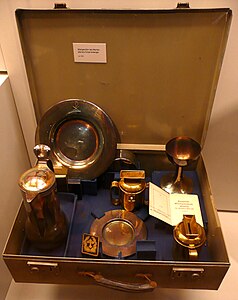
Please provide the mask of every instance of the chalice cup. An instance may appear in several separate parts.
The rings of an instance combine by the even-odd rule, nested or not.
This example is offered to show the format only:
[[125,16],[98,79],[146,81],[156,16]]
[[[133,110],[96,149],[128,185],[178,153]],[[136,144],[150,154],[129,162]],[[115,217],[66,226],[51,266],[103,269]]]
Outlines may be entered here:
[[184,194],[193,192],[193,184],[192,179],[188,178],[189,177],[184,176],[183,171],[184,168],[194,161],[196,161],[200,155],[201,151],[201,147],[199,143],[192,139],[188,137],[184,136],[179,136],[181,137],[176,137],[170,140],[166,145],[166,153],[169,159],[172,163],[176,165],[176,173],[171,173],[164,175],[161,179],[160,184],[161,188],[170,193],[182,193]]

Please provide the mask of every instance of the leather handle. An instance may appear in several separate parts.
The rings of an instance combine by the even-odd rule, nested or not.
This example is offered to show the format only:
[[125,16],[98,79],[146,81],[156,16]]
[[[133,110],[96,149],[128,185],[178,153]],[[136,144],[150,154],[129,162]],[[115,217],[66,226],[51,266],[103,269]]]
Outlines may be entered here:
[[157,287],[157,283],[149,278],[152,275],[148,274],[139,274],[135,275],[138,277],[142,277],[148,281],[145,283],[132,283],[117,281],[105,278],[100,274],[96,274],[92,272],[79,272],[78,274],[83,276],[87,276],[91,277],[95,280],[97,284],[110,288],[118,290],[120,290],[128,292],[147,292],[152,291]]

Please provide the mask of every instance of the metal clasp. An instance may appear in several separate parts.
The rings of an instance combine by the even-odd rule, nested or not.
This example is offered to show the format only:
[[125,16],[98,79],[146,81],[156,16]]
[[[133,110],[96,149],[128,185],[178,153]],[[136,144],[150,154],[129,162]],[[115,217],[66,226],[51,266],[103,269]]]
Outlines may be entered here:
[[68,8],[66,3],[54,3],[54,9],[67,9]]
[[35,273],[46,271],[50,272],[54,272],[55,275],[58,275],[59,273],[59,268],[58,263],[39,262],[34,261],[28,261],[27,264],[29,268],[30,272]]
[[194,280],[200,279],[204,274],[205,270],[202,268],[193,268],[177,267],[173,267],[171,274],[172,279],[187,278],[187,279],[190,278]]
[[177,3],[177,7],[175,8],[180,9],[189,9],[190,7],[189,3],[187,2],[183,2],[181,3]]

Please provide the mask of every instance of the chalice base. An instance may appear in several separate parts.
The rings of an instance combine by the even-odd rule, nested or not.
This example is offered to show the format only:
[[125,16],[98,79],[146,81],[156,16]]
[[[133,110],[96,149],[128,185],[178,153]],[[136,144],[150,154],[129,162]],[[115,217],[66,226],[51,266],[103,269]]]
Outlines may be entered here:
[[175,193],[180,193],[185,194],[192,193],[193,189],[193,184],[192,179],[188,178],[189,177],[183,176],[180,180],[176,180],[176,177],[173,172],[169,174],[165,175],[161,178],[160,183],[160,187],[170,194]]

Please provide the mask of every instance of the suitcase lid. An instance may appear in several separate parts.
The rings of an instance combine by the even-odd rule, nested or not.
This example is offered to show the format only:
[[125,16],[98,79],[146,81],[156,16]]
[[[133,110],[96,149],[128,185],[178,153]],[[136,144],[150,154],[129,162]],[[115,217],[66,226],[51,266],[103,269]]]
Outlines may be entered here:
[[[54,104],[65,99],[85,99],[98,105],[112,118],[120,134],[121,144],[131,145],[135,148],[141,145],[150,148],[154,145],[164,145],[170,139],[176,136],[185,135],[197,140],[202,146],[205,139],[226,44],[231,20],[231,10],[227,8],[221,9],[184,9],[178,8],[171,10],[72,10],[68,9],[34,10],[18,9],[16,14],[23,52],[37,120]],[[105,47],[106,63],[74,62],[73,43],[91,43],[92,49],[103,43]]]

